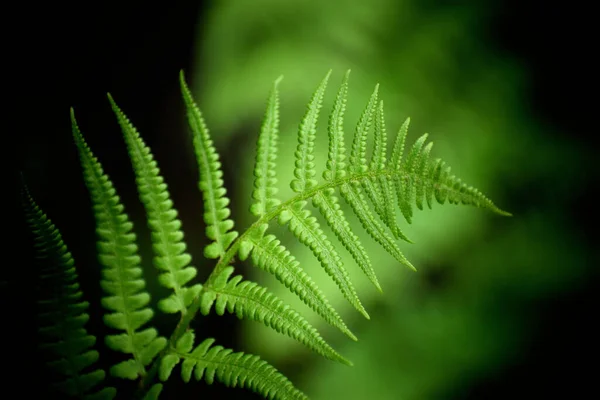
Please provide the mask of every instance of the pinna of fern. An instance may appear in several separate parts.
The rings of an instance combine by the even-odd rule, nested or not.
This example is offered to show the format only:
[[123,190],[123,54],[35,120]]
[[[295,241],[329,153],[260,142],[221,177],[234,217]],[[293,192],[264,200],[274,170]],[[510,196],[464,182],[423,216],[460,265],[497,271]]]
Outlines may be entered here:
[[[327,358],[350,365],[349,361],[335,351],[303,317],[264,287],[234,274],[233,262],[236,255],[273,275],[310,308],[350,338],[357,340],[319,288],[277,236],[267,232],[273,219],[286,226],[299,241],[309,248],[349,302],[365,317],[369,318],[335,246],[321,227],[308,204],[311,203],[374,286],[382,291],[369,257],[357,234],[351,230],[339,197],[343,198],[369,235],[402,264],[415,269],[401,252],[396,239],[411,241],[402,233],[397,220],[397,208],[408,223],[412,222],[413,208],[423,209],[424,202],[431,208],[434,201],[476,205],[507,216],[481,193],[453,176],[441,160],[429,160],[432,143],[426,143],[427,135],[420,136],[404,157],[404,148],[409,119],[402,125],[388,157],[383,101],[379,100],[377,84],[357,124],[349,157],[345,148],[344,119],[350,71],[345,74],[335,99],[328,123],[329,147],[327,163],[319,181],[313,155],[320,109],[331,71],[329,71],[312,96],[298,130],[294,177],[289,185],[296,194],[286,201],[278,197],[276,168],[279,121],[279,78],[274,82],[257,142],[251,212],[257,219],[241,234],[234,230],[220,161],[201,113],[181,73],[180,82],[200,175],[198,186],[203,196],[206,235],[211,242],[204,248],[204,257],[216,260],[216,264],[204,284],[191,282],[198,273],[187,252],[181,225],[156,161],[135,128],[110,95],[109,101],[122,131],[136,177],[136,185],[152,232],[153,264],[159,271],[159,283],[171,292],[157,304],[162,312],[179,314],[180,321],[169,339],[161,337],[153,327],[147,327],[153,316],[149,295],[146,291],[133,228],[110,180],[84,140],[72,113],[73,136],[79,152],[85,182],[91,196],[97,224],[99,261],[103,265],[101,286],[105,293],[102,304],[107,310],[103,320],[107,326],[119,332],[107,335],[105,341],[109,348],[129,356],[109,370],[113,377],[140,380],[141,391],[147,399],[157,398],[163,387],[153,379],[167,380],[180,362],[182,379],[187,382],[193,376],[211,384],[215,379],[227,385],[249,388],[269,398],[293,399],[306,397],[274,368],[256,356],[238,353],[213,345],[215,339],[205,339],[194,347],[195,334],[188,326],[198,311],[205,316],[213,309],[219,315],[229,312],[243,318],[252,319],[295,339]],[[372,154],[368,158],[366,151],[371,129],[374,137]]]
[[79,287],[77,273],[72,256],[65,246],[60,233],[49,218],[45,215],[33,199],[23,180],[22,185],[22,199],[26,221],[34,237],[35,254],[40,266],[37,289],[40,348],[46,355],[47,366],[62,378],[53,383],[54,390],[63,395],[90,400],[106,400],[115,398],[116,389],[112,387],[97,388],[105,378],[105,371],[101,369],[89,370],[99,360],[99,352],[90,348],[96,343],[96,337],[87,333],[85,326],[90,316],[85,312],[90,304],[82,299],[83,294]]

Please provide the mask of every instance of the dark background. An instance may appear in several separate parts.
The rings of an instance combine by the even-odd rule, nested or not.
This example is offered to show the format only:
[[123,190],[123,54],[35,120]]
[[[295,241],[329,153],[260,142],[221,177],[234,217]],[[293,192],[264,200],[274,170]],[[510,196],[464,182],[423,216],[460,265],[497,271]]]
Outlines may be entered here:
[[[15,70],[7,79],[9,86],[17,85],[17,106],[6,118],[16,121],[16,127],[5,133],[5,151],[19,170],[24,171],[33,193],[49,213],[67,215],[75,209],[89,209],[85,201],[60,208],[61,198],[85,199],[87,195],[80,179],[76,151],[70,136],[69,107],[73,107],[94,149],[110,156],[104,162],[126,162],[126,153],[120,150],[110,154],[109,149],[122,149],[120,135],[102,135],[118,130],[105,97],[109,91],[150,143],[168,127],[181,123],[182,109],[174,109],[172,99],[179,97],[178,74],[180,68],[191,72],[198,19],[206,6],[200,2],[184,1],[151,5],[147,2],[128,1],[119,3],[31,5],[17,13],[18,29],[9,36],[8,47],[16,53],[3,61]],[[547,4],[541,1],[506,1],[496,8],[494,23],[489,26],[490,43],[515,57],[531,72],[532,89],[528,96],[533,113],[557,127],[556,132],[588,145],[589,153],[582,155],[581,162],[587,166],[589,191],[573,198],[566,218],[577,221],[591,253],[596,248],[592,217],[591,184],[598,168],[591,163],[597,131],[594,89],[596,69],[591,60],[598,45],[592,41],[593,13],[577,2]],[[592,371],[597,362],[597,329],[593,331],[590,324],[597,318],[596,280],[589,280],[582,289],[540,304],[534,317],[538,322],[529,353],[488,380],[474,382],[453,398],[472,398],[541,397],[598,391]],[[87,241],[93,221],[63,218],[61,230],[66,241],[81,249],[91,248]],[[188,393],[258,398],[251,393],[198,383],[177,386],[174,378],[167,387],[175,384],[170,394],[186,388]],[[236,346],[232,323],[221,323],[212,331],[224,346]],[[63,177],[47,175],[44,165],[49,158]],[[24,329],[27,324],[19,312],[14,310],[8,313]],[[61,197],[43,193],[50,179]],[[124,188],[123,197],[135,195],[135,188]],[[10,329],[13,323],[8,316],[2,328]],[[514,201],[527,198],[531,193],[519,193]],[[19,224],[18,242],[26,235]],[[21,346],[19,337],[6,336]],[[9,275],[26,266],[21,262]],[[112,178],[127,181],[132,175]],[[18,138],[14,145],[7,145],[12,138]]]

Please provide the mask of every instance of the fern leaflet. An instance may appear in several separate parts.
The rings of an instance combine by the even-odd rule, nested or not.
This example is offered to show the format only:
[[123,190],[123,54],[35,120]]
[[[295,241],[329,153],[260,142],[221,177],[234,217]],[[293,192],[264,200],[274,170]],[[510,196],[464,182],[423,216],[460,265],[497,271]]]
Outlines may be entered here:
[[64,378],[60,381],[55,383],[54,387],[65,395],[90,400],[108,400],[114,398],[117,390],[113,387],[105,387],[95,392],[89,392],[105,380],[105,372],[101,369],[84,372],[99,360],[99,352],[90,349],[96,343],[96,337],[87,333],[85,326],[90,317],[86,312],[90,303],[81,300],[83,295],[78,284],[78,278],[73,259],[63,242],[60,232],[34,201],[23,181],[22,186],[22,197],[26,220],[31,231],[34,235],[36,255],[42,265],[39,275],[38,299],[39,309],[39,334],[41,335],[40,348],[49,354],[48,366]]
[[117,335],[108,335],[105,339],[108,348],[133,356],[111,367],[111,374],[119,378],[135,379],[146,374],[146,367],[166,345],[166,339],[158,336],[158,332],[153,328],[139,329],[150,321],[154,313],[152,309],[147,306],[151,297],[144,289],[145,285],[135,242],[135,234],[131,232],[133,225],[129,220],[110,180],[84,140],[76,122],[73,110],[71,110],[73,135],[80,155],[84,178],[92,199],[97,225],[99,260],[103,266],[101,286],[108,296],[102,298],[102,305],[112,313],[104,315],[104,321],[107,326],[125,332]]

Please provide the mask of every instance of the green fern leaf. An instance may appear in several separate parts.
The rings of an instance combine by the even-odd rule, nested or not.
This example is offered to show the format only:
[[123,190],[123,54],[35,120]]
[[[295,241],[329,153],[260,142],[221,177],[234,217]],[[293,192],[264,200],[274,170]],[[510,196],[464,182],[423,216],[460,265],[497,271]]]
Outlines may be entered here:
[[193,134],[193,141],[200,174],[199,187],[204,197],[204,220],[207,225],[206,234],[214,242],[205,247],[204,254],[207,258],[215,259],[223,256],[228,248],[238,235],[237,231],[230,231],[234,225],[233,220],[229,219],[230,213],[228,206],[229,200],[226,196],[226,190],[223,186],[221,164],[200,111],[193,99],[192,95],[185,81],[183,71],[180,72],[180,83],[188,117],[189,124]]
[[110,180],[84,140],[76,122],[72,108],[71,115],[73,135],[79,152],[85,182],[91,196],[97,225],[99,260],[103,266],[101,286],[108,296],[102,299],[102,305],[112,313],[104,315],[104,322],[108,327],[126,332],[118,335],[107,335],[105,339],[107,346],[113,350],[132,355],[132,358],[117,364],[111,368],[111,375],[121,378],[133,379],[146,374],[145,368],[166,345],[166,339],[159,336],[154,327],[139,331],[137,330],[149,322],[153,315],[152,309],[147,306],[150,300],[149,294],[143,290],[145,285],[135,242],[135,234],[131,232],[133,225],[129,220]]
[[250,209],[251,213],[258,217],[262,217],[266,212],[280,204],[280,201],[274,197],[277,192],[276,183],[276,178],[275,163],[277,152],[277,146],[279,119],[279,102],[277,86],[283,77],[281,75],[274,83],[268,103],[260,134],[257,142],[256,161],[254,172],[255,179],[254,184],[253,198],[255,202]]
[[163,388],[163,386],[161,383],[157,383],[152,386],[143,398],[143,400],[157,400]]
[[23,181],[22,186],[22,197],[26,220],[33,235],[37,258],[41,265],[38,292],[40,311],[38,316],[40,323],[39,332],[42,337],[39,347],[49,354],[47,365],[65,379],[54,383],[54,387],[65,395],[90,400],[107,400],[116,397],[116,388],[106,387],[89,393],[105,379],[105,372],[101,369],[85,372],[99,360],[99,352],[90,349],[96,342],[95,336],[88,334],[85,325],[90,318],[86,312],[90,303],[81,300],[83,295],[78,283],[78,277],[72,256],[63,242],[60,232],[34,201]]
[[371,126],[374,112],[378,100],[379,84],[377,84],[360,118],[356,128],[350,156],[349,160],[350,164],[350,171],[354,173],[363,173],[367,171],[367,161],[366,156],[367,140],[367,136]]
[[234,267],[228,267],[214,280],[214,284],[208,289],[204,288],[201,313],[208,314],[213,304],[218,315],[223,315],[226,309],[229,313],[235,313],[240,319],[245,318],[251,319],[261,323],[302,343],[325,357],[349,365],[353,365],[329,346],[312,326],[299,314],[262,286],[250,281],[242,281],[243,277],[239,275],[229,279],[234,270]]
[[326,164],[326,169],[323,174],[323,178],[328,181],[345,178],[346,172],[344,134],[344,130],[343,126],[346,103],[349,76],[351,71],[347,70],[335,100],[333,109],[330,116],[328,128],[329,140],[328,160]]
[[212,346],[215,340],[211,338],[203,341],[192,351],[194,336],[193,331],[188,331],[183,335],[169,355],[163,359],[160,369],[161,380],[166,380],[171,374],[173,369],[183,360],[181,371],[182,380],[189,382],[193,374],[196,380],[204,379],[208,384],[212,384],[216,379],[227,386],[247,388],[269,399],[286,400],[304,400],[309,398],[292,385],[292,383],[268,363],[256,356],[240,352],[234,353],[229,349],[225,349],[221,346]]
[[109,94],[109,101],[121,127],[137,179],[138,191],[148,217],[148,224],[152,231],[153,248],[155,252],[154,265],[163,272],[159,277],[159,282],[164,286],[173,290],[173,294],[158,303],[160,309],[167,313],[187,313],[187,308],[200,291],[201,285],[186,286],[197,274],[196,268],[189,265],[191,257],[186,251],[186,246],[182,239],[184,235],[180,229],[181,223],[177,216],[177,212],[172,206],[172,202],[166,185],[151,151],[145,144],[134,127]]
[[296,179],[292,180],[290,186],[294,192],[301,193],[316,186],[317,182],[314,178],[316,174],[314,160],[314,144],[316,132],[316,125],[327,83],[332,71],[330,70],[319,85],[310,102],[306,113],[300,125],[298,135],[298,143],[295,155],[296,160],[295,165],[294,175]]

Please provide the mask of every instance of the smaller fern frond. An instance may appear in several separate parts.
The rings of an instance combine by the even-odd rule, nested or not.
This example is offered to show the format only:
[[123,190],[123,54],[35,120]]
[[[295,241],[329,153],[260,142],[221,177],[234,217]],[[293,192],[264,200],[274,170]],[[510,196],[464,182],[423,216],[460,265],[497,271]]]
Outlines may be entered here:
[[207,258],[215,259],[223,256],[231,244],[237,237],[238,233],[232,230],[234,225],[233,220],[228,219],[231,213],[228,205],[230,201],[226,196],[226,191],[222,178],[223,174],[220,161],[199,108],[196,104],[185,80],[183,71],[180,71],[180,84],[187,112],[188,121],[193,135],[193,142],[200,173],[199,187],[203,195],[204,203],[204,218],[206,225],[206,236],[214,242],[205,247],[204,254]]
[[284,78],[281,75],[274,83],[267,105],[267,107],[258,139],[254,172],[255,179],[252,197],[255,201],[250,210],[252,214],[258,217],[262,217],[266,212],[280,204],[280,200],[274,197],[277,192],[276,185],[277,181],[276,177],[275,162],[277,155],[277,146],[279,123],[279,107],[278,84]]
[[86,400],[109,400],[115,397],[116,389],[112,387],[97,388],[105,378],[105,371],[101,369],[89,370],[99,360],[99,353],[91,348],[96,344],[96,337],[87,333],[85,326],[90,316],[85,312],[90,304],[82,300],[83,294],[78,283],[78,276],[72,256],[63,242],[60,232],[34,201],[23,180],[22,185],[22,200],[27,224],[34,237],[34,246],[40,266],[38,294],[39,320],[40,348],[48,353],[47,366],[62,376],[62,380],[53,384],[54,388],[65,395]]
[[181,222],[177,217],[178,213],[174,208],[166,185],[149,147],[144,142],[135,128],[109,94],[108,98],[122,130],[136,176],[136,180],[140,199],[144,206],[148,217],[148,224],[152,232],[152,239],[155,256],[153,261],[155,266],[162,272],[159,277],[159,282],[164,286],[174,291],[168,298],[159,301],[158,306],[164,313],[187,313],[187,308],[200,291],[202,285],[198,284],[189,287],[185,287],[197,274],[196,268],[190,265],[191,257],[186,251],[186,245],[183,241],[184,233],[180,230]]
[[226,349],[221,346],[213,346],[215,340],[211,338],[206,339],[193,349],[195,334],[191,329],[181,337],[174,348],[171,348],[169,354],[164,357],[161,362],[159,376],[162,381],[166,381],[170,376],[174,368],[183,360],[181,371],[182,378],[186,383],[191,380],[192,374],[197,381],[203,379],[209,384],[213,384],[215,379],[229,387],[239,387],[249,389],[269,399],[286,400],[308,400],[307,396],[296,388],[288,379],[268,363],[257,356],[240,352],[235,353],[230,349]]
[[353,365],[329,346],[316,330],[303,317],[264,287],[250,281],[243,281],[243,277],[239,275],[229,279],[234,270],[234,267],[227,267],[215,279],[209,290],[205,285],[203,289],[200,312],[207,316],[214,303],[215,310],[218,315],[223,315],[226,309],[229,313],[235,313],[240,319],[245,318],[251,319],[261,323],[300,342],[325,357],[349,365]]
[[138,331],[141,327],[149,322],[153,315],[152,309],[147,307],[151,296],[144,290],[145,285],[135,242],[135,234],[131,232],[133,227],[108,176],[104,174],[103,169],[84,140],[76,122],[72,108],[71,115],[73,135],[80,157],[85,182],[91,196],[97,225],[99,261],[103,265],[101,285],[107,296],[102,298],[102,305],[112,313],[104,314],[104,321],[107,326],[125,332],[117,335],[106,335],[105,340],[108,347],[132,356],[131,358],[115,365],[111,368],[111,375],[121,378],[134,379],[147,373],[145,368],[167,344],[166,338],[158,336],[156,329],[150,328]]

